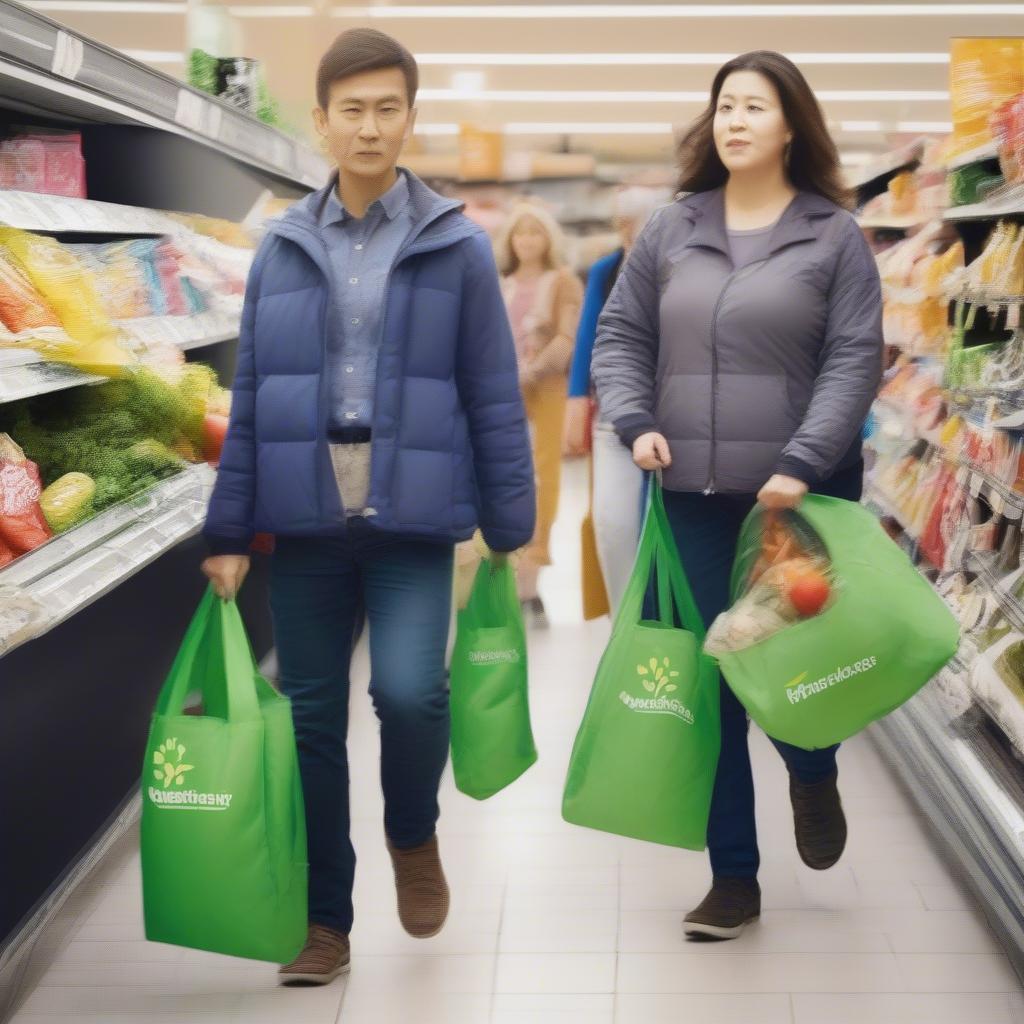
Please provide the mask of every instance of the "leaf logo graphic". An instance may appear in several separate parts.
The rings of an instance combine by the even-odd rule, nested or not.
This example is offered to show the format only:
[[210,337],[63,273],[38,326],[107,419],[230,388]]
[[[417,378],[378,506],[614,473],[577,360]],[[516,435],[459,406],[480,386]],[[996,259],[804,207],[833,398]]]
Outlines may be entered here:
[[183,745],[179,745],[177,739],[172,738],[165,741],[154,753],[153,758],[155,779],[162,782],[164,789],[183,785],[185,774],[193,769],[193,765],[181,763],[187,749]]
[[656,658],[652,657],[647,665],[637,665],[637,673],[641,678],[644,688],[656,698],[674,692],[678,689],[678,685],[670,681],[679,676],[679,672],[672,669],[669,657],[664,657],[661,662]]

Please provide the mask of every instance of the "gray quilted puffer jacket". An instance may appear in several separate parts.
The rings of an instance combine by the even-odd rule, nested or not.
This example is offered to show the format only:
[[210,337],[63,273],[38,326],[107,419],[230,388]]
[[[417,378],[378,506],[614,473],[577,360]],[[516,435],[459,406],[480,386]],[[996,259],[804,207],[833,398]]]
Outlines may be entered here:
[[800,191],[771,233],[768,256],[737,271],[732,263],[725,224],[723,189],[686,196],[659,210],[640,234],[600,318],[592,368],[603,418],[611,421],[627,446],[648,430],[661,432],[669,442],[673,461],[663,476],[669,490],[755,494],[775,472],[797,477],[814,486],[861,459],[861,431],[881,378],[882,338],[880,281],[874,259],[853,216],[823,197]]

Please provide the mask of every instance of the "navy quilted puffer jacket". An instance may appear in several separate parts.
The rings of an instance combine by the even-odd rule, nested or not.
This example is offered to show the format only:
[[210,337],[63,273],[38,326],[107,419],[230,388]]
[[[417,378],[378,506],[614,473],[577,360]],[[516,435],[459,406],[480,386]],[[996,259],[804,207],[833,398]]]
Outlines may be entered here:
[[[388,286],[377,372],[368,521],[382,532],[448,542],[469,538],[478,524],[491,549],[508,552],[526,544],[533,535],[535,520],[534,474],[513,342],[488,236],[461,213],[461,204],[440,197],[407,171],[415,225],[396,260]],[[256,531],[282,535],[336,535],[345,531],[345,516],[331,464],[326,432],[329,384],[323,371],[333,309],[331,265],[316,223],[331,186],[298,202],[282,219],[271,223],[251,269],[243,312],[231,420],[204,532],[213,553],[246,553]]]

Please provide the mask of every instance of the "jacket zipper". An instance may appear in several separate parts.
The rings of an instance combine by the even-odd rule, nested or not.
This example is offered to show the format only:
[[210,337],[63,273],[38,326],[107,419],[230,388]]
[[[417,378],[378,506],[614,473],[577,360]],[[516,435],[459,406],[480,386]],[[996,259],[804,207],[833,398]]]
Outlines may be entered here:
[[711,331],[712,377],[711,410],[711,440],[708,482],[703,492],[704,497],[716,494],[717,436],[717,393],[718,371],[717,334],[718,318],[721,306],[731,285],[767,261],[773,253],[765,257],[730,273],[723,286],[713,311]]
[[[321,270],[327,282],[328,306],[324,332],[321,342],[321,377],[318,392],[317,431],[317,445],[323,440],[323,414],[325,406],[327,347],[331,324],[336,315],[336,306],[332,284],[333,277],[328,264],[321,261],[329,258],[325,243],[315,231],[302,225],[290,224],[279,224],[272,229],[274,233],[293,242],[309,255]],[[414,244],[423,232],[451,209],[445,209],[422,224],[408,243],[400,250],[388,272],[384,288],[385,302],[378,339],[378,352],[382,347],[387,320],[388,298],[393,272],[407,257],[434,249],[434,243],[418,247]],[[300,239],[304,234],[316,239],[315,250]],[[374,414],[379,407],[376,394],[379,383],[379,372],[375,384]],[[344,521],[345,511],[339,495],[339,503]],[[322,493],[318,493],[318,504],[322,505]],[[446,248],[449,243],[437,246],[438,250]],[[376,509],[371,508],[366,511],[376,514]],[[434,242],[443,241],[443,235]]]

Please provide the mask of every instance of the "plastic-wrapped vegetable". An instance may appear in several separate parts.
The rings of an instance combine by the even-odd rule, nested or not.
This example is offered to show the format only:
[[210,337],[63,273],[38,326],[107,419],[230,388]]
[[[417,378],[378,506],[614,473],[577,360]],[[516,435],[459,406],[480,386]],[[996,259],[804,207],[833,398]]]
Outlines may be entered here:
[[44,490],[40,498],[40,506],[49,525],[56,533],[64,532],[89,517],[92,512],[92,505],[97,483],[89,476],[79,472],[72,472],[61,477]]
[[771,637],[795,622],[821,614],[833,599],[835,587],[826,550],[817,535],[797,513],[766,514],[760,551],[746,580],[744,592],[731,609],[717,618],[709,631],[705,647],[708,653],[716,656],[743,650]]
[[46,327],[60,327],[60,321],[56,313],[40,295],[17,263],[4,249],[0,246],[0,321],[14,334]]
[[23,450],[6,434],[0,434],[0,540],[15,557],[32,550],[47,541],[52,535],[40,508],[39,501],[42,490],[41,478],[36,464],[26,459]]

